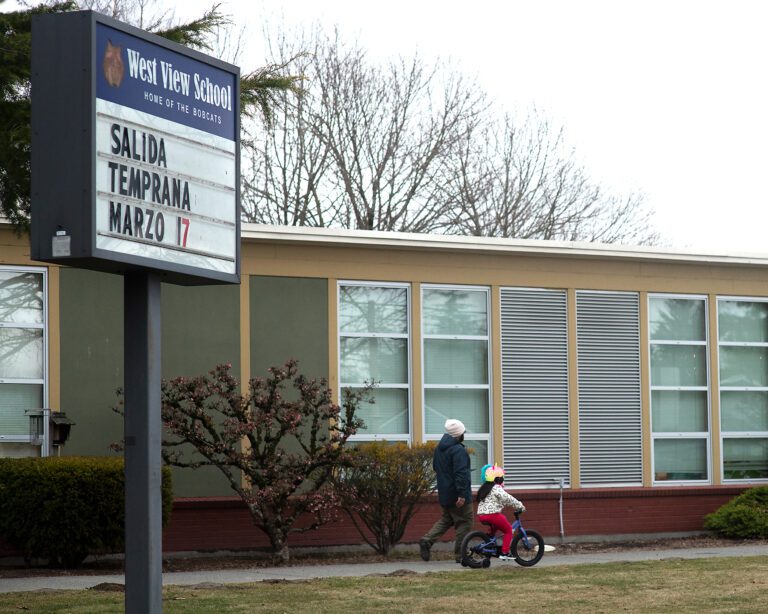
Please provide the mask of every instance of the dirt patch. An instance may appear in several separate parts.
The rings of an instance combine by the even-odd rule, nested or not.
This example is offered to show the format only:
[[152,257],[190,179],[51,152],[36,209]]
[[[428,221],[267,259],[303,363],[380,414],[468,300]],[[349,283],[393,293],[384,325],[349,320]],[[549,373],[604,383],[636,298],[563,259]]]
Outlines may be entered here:
[[100,583],[87,590],[105,592],[125,592],[125,585],[117,583]]
[[[768,540],[734,540],[705,536],[645,540],[578,543],[551,543],[557,549],[550,555],[559,555],[624,551],[642,549],[648,550],[706,548],[746,545],[768,545]],[[168,558],[163,561],[163,569],[167,572],[238,569],[275,567],[273,560],[262,554],[233,554],[198,555]],[[322,554],[307,554],[297,553],[287,566],[367,563],[407,561],[420,560],[418,549],[399,551],[384,559],[372,551],[358,551],[351,553],[330,552]],[[123,561],[118,559],[87,562],[80,569],[70,570],[41,567],[0,566],[0,578],[21,577],[118,574],[123,572]],[[453,552],[449,550],[432,550],[432,560],[453,560]]]

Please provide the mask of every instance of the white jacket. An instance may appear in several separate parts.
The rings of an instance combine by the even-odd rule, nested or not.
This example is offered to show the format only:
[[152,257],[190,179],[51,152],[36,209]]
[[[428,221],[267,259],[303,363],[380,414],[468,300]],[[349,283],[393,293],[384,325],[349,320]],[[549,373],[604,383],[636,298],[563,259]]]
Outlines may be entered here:
[[524,508],[523,504],[513,496],[506,492],[500,484],[496,484],[484,499],[478,504],[477,515],[492,514],[501,512],[504,507],[512,507],[519,511]]

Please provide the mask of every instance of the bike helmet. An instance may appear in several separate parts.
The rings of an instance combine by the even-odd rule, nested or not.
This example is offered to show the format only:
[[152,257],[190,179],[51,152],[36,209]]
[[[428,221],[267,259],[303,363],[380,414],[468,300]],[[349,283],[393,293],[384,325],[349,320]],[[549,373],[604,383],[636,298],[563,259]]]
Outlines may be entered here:
[[486,464],[481,468],[480,473],[480,481],[485,483],[486,479],[486,472],[488,469],[493,467],[493,465],[491,464]]
[[500,477],[504,477],[505,473],[503,468],[498,466],[490,465],[484,468],[484,482],[494,482],[496,478]]

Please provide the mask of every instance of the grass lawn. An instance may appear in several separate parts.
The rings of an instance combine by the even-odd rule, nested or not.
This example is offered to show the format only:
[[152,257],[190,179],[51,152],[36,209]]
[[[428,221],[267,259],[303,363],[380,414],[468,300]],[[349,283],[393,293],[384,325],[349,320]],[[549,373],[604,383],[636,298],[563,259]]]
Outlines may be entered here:
[[[378,612],[395,613],[520,611],[571,613],[624,612],[768,612],[768,557],[736,557],[692,560],[673,560],[631,563],[582,565],[525,569],[515,565],[493,567],[489,569],[400,576],[326,579],[308,581],[274,582],[194,588],[169,587],[164,590],[164,613],[241,612],[300,613]],[[122,612],[124,594],[117,592],[104,592],[89,590],[0,594],[0,612],[71,613]]]

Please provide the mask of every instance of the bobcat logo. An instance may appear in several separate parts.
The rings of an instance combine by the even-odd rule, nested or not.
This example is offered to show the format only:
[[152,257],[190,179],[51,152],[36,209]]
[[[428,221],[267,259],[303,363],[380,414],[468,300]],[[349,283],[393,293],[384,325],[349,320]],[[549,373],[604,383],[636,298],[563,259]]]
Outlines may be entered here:
[[103,70],[106,81],[110,86],[119,87],[124,77],[124,66],[121,54],[121,47],[113,45],[109,39],[105,52],[103,62]]

